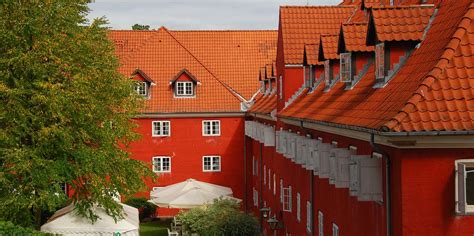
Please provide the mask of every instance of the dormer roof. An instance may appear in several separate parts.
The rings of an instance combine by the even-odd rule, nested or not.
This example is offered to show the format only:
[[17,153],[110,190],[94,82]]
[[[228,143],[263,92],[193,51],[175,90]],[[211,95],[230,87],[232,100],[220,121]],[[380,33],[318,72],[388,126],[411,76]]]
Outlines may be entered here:
[[321,61],[330,60],[334,60],[339,59],[339,55],[337,53],[339,37],[339,35],[335,34],[333,35],[321,35],[321,39],[319,47],[319,53],[318,60]]
[[366,40],[368,25],[368,23],[351,23],[349,24],[342,24],[341,28],[338,46],[338,53],[349,52],[374,52],[374,46],[366,46]]
[[175,83],[183,74],[186,74],[191,80],[193,82],[196,84],[200,83],[199,80],[197,80],[195,76],[192,74],[186,69],[182,69],[178,74],[174,76],[172,80],[171,79],[169,83],[170,85]]
[[379,6],[371,8],[367,36],[367,45],[374,45],[378,42],[395,41],[421,41],[425,31],[435,10],[434,5],[413,5],[409,6],[399,6],[379,7]]
[[306,46],[305,44],[304,55],[304,65],[323,65],[324,63],[318,60],[319,52],[319,44],[307,44]]
[[145,73],[141,70],[137,68],[138,69],[134,69],[136,70],[131,74],[132,78],[139,74],[146,82],[153,84],[155,84],[155,82]]

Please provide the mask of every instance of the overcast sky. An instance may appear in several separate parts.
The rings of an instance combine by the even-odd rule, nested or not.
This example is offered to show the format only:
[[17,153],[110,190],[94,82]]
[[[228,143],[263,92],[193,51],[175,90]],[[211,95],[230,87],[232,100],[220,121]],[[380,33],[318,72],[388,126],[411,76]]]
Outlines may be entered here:
[[153,28],[158,28],[161,26],[165,26],[170,29],[277,29],[278,21],[278,9],[280,5],[336,5],[343,0],[95,0],[95,3],[90,4],[91,12],[88,18],[91,19],[98,17],[105,16],[110,22],[110,26],[115,29],[130,29],[135,23],[149,25]]

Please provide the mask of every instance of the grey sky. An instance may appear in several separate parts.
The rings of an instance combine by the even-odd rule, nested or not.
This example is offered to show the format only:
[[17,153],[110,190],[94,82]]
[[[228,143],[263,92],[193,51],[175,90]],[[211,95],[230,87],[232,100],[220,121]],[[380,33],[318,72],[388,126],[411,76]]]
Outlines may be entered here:
[[326,5],[336,5],[343,0],[98,0],[90,4],[91,12],[88,18],[91,19],[98,17],[105,16],[110,22],[110,26],[115,29],[130,29],[134,23],[149,25],[153,28],[157,28],[163,25],[170,29],[277,29],[278,21],[278,9],[280,5]]

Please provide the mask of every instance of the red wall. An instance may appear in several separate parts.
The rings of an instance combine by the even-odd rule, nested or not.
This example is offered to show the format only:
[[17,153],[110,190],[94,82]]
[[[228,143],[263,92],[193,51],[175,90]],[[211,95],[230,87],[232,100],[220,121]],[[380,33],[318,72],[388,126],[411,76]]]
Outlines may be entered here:
[[[244,117],[222,118],[210,117],[208,118],[182,118],[160,119],[135,119],[139,126],[136,131],[141,134],[142,138],[131,145],[130,150],[132,158],[149,163],[151,169],[151,161],[153,156],[171,156],[171,173],[157,174],[157,183],[146,182],[150,188],[157,186],[165,186],[183,181],[189,178],[191,178],[232,188],[235,197],[243,199],[244,193],[244,161],[243,157],[244,137]],[[221,172],[202,172],[202,157],[206,155],[221,155]],[[158,120],[167,120],[171,122],[171,137],[152,137],[152,122]],[[206,137],[202,136],[202,120],[221,120],[221,135]],[[149,197],[149,191],[139,195]]]

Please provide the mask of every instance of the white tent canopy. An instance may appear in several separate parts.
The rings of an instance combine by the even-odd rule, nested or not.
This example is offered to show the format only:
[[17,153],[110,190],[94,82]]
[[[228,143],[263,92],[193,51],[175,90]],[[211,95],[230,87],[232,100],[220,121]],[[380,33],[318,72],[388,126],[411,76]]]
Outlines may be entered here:
[[99,207],[94,207],[95,214],[99,216],[99,218],[95,223],[91,223],[91,221],[78,215],[74,209],[74,205],[72,204],[57,211],[48,221],[48,222],[41,227],[41,231],[49,233],[60,234],[67,236],[92,235],[114,235],[116,232],[123,236],[139,236],[139,224],[138,209],[124,204],[121,204],[123,208],[125,217],[121,220],[115,222],[113,218],[106,214],[105,210]]
[[232,197],[233,193],[230,188],[208,183],[199,181],[193,179],[189,179],[185,181],[153,190],[150,194],[150,202],[160,207],[175,208],[187,209],[197,207],[208,204],[212,204],[213,200],[221,198],[226,199],[232,199],[237,201],[241,200]]

